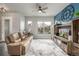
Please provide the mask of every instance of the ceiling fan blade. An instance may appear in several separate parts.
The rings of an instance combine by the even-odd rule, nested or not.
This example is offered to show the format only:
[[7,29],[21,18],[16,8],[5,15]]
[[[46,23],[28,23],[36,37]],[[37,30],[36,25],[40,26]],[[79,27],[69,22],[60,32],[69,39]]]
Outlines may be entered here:
[[47,7],[43,8],[41,9],[44,10],[48,9],[48,7]]
[[46,12],[42,10],[42,13],[46,13]]

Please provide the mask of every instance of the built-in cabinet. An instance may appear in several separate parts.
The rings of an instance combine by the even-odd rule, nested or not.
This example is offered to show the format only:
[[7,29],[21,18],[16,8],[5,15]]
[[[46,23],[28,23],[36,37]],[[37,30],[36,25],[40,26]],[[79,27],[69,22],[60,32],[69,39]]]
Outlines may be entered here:
[[67,53],[70,54],[68,52],[71,52],[69,51],[68,51],[68,47],[69,49],[68,44],[69,31],[71,31],[71,24],[62,24],[64,25],[60,24],[56,24],[58,25],[54,25],[54,39],[53,39],[56,44],[63,50]]
[[54,25],[54,36],[53,41],[63,50],[69,55],[79,55],[79,19],[75,19],[77,20],[73,20],[72,22],[65,24],[58,24]]

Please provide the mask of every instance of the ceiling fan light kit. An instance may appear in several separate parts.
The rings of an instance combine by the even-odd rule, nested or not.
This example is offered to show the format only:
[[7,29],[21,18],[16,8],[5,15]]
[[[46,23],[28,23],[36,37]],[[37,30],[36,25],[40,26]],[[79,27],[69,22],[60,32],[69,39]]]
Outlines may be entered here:
[[37,12],[42,13],[42,11],[40,10]]

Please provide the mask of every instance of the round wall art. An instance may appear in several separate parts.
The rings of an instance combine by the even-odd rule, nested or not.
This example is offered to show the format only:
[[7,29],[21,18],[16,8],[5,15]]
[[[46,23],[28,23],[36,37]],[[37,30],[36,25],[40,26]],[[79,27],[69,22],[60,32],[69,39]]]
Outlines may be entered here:
[[74,11],[75,11],[73,6],[71,5],[67,6],[62,12],[61,19],[63,21],[67,21],[71,20],[74,15]]

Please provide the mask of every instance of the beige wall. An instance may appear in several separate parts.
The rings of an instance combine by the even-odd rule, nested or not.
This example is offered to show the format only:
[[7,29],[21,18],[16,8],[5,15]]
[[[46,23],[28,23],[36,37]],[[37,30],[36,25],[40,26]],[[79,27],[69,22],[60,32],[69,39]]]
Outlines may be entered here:
[[2,21],[0,16],[0,41],[1,39],[1,32],[2,34],[1,29],[1,25],[2,27],[1,21]]
[[23,20],[25,20],[25,17],[22,15],[18,13],[11,13],[7,14],[7,17],[10,16],[8,17],[12,17],[12,33],[17,32],[21,31],[20,30],[20,22]]
[[[25,20],[25,17],[22,15],[18,13],[8,13],[4,16],[2,17],[8,17],[12,18],[12,25],[11,29],[12,27],[11,33],[19,32],[20,30],[20,21],[24,20],[23,21]],[[3,29],[2,28],[2,24],[1,24],[3,19],[2,18],[1,16],[0,19],[1,17],[0,22],[0,40],[5,40],[3,39],[2,38],[2,33],[3,35],[2,31]]]

